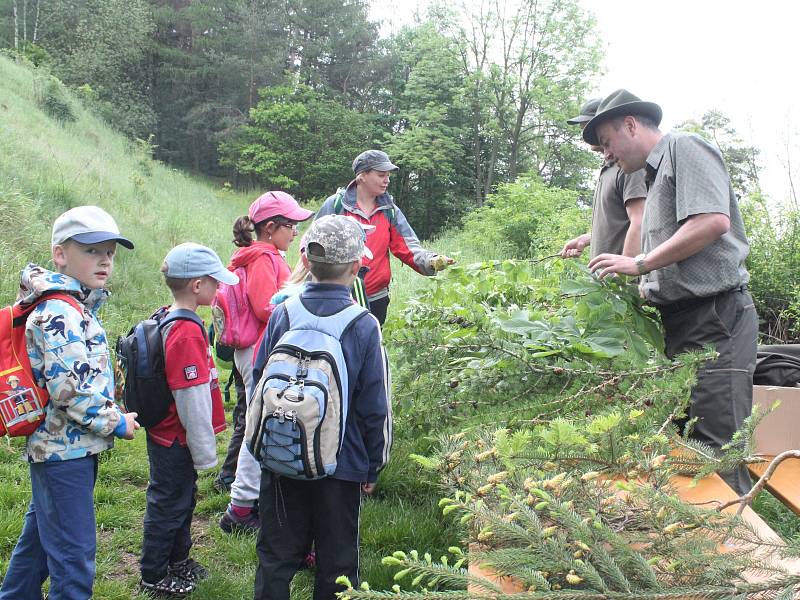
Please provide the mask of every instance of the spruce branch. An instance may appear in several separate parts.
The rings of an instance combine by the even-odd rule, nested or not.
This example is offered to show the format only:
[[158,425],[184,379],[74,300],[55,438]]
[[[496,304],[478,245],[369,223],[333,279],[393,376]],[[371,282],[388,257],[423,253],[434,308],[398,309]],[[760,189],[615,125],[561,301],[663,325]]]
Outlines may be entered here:
[[785,460],[792,458],[800,458],[800,450],[789,450],[776,455],[769,464],[764,473],[748,493],[734,500],[723,503],[716,509],[720,511],[731,506],[739,505],[736,515],[740,517],[745,508],[751,505],[755,497],[764,487],[773,475],[778,466]]

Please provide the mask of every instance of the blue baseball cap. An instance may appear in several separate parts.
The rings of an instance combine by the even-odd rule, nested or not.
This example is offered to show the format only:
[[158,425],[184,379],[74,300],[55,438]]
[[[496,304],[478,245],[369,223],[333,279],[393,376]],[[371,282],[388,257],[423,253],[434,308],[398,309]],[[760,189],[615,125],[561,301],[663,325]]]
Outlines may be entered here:
[[187,241],[175,247],[166,255],[164,262],[166,266],[165,275],[177,279],[188,279],[209,276],[223,283],[230,285],[236,285],[239,281],[238,276],[231,272],[224,266],[216,253],[211,249],[205,246]]

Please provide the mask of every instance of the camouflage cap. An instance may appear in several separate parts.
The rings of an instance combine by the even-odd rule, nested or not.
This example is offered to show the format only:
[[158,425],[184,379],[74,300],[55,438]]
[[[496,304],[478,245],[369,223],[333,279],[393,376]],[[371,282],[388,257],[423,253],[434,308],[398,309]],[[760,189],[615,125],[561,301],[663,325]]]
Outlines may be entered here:
[[362,257],[372,258],[372,254],[365,245],[366,233],[360,224],[355,220],[342,215],[326,215],[314,221],[304,236],[305,240],[306,255],[310,261],[332,264],[341,264],[355,262]]

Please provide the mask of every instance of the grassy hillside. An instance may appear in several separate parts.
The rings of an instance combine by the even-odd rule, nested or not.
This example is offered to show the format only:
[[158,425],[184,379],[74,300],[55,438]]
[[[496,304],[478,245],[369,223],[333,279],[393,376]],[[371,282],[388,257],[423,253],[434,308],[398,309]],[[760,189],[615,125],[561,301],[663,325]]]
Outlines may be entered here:
[[[49,79],[0,56],[0,294],[3,305],[14,301],[20,269],[29,261],[49,265],[50,228],[54,217],[72,206],[94,202],[114,215],[123,233],[136,243],[135,251],[120,250],[110,286],[113,296],[101,315],[112,339],[169,298],[158,271],[163,257],[174,244],[190,240],[210,245],[226,260],[232,252],[231,226],[236,216],[243,214],[255,194],[238,194],[210,186],[151,160],[145,147],[124,139],[87,111],[72,96],[68,100],[78,120],[61,125],[38,108],[37,101]],[[379,492],[365,503],[362,512],[362,572],[374,584],[391,585],[387,569],[380,565],[380,558],[398,547],[419,547],[441,552],[456,541],[453,529],[442,525],[435,492],[406,458],[415,443],[402,439],[402,426],[398,428],[393,462],[382,476]],[[132,443],[119,442],[114,451],[103,454],[96,494],[98,525],[98,576],[94,593],[97,600],[136,598],[141,530],[148,469],[143,432]],[[223,535],[216,524],[228,498],[212,489],[213,472],[201,474],[198,508],[195,517],[195,556],[209,566],[213,576],[192,596],[197,599],[237,600],[251,597],[255,562],[255,538]],[[30,493],[27,466],[19,460],[21,440],[0,441],[0,574],[4,572],[18,535]],[[404,295],[425,281],[408,269],[395,265],[398,277],[392,310],[397,310]],[[312,580],[306,573],[297,579],[293,598],[309,598]],[[444,239],[437,244],[447,251],[459,250],[456,239]],[[218,437],[218,454],[224,455],[228,434]],[[297,249],[291,248],[290,263]]]
[[236,216],[245,213],[250,200],[248,196],[216,190],[151,160],[146,150],[114,132],[72,98],[70,103],[77,117],[77,121],[61,125],[37,108],[37,98],[47,81],[46,76],[36,74],[3,58],[0,62],[0,199],[3,209],[0,219],[0,289],[4,298],[13,297],[17,282],[16,273],[29,260],[47,263],[49,256],[49,229],[55,216],[73,206],[90,203],[103,207],[115,217],[122,231],[136,243],[136,251],[120,251],[110,287],[115,297],[105,315],[106,324],[114,334],[159,302],[168,299],[158,271],[163,256],[174,244],[190,240],[206,244],[216,249],[224,260],[232,253],[231,225]]

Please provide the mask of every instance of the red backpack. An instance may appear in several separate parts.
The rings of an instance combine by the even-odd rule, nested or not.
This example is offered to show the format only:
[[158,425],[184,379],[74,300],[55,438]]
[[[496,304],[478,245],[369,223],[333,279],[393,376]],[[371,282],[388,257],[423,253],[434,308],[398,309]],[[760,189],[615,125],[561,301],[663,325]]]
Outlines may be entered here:
[[12,437],[31,435],[44,420],[44,408],[49,401],[49,395],[46,389],[39,387],[33,375],[26,347],[25,334],[25,327],[28,317],[37,305],[47,300],[58,299],[66,302],[82,313],[84,309],[77,299],[70,295],[59,293],[51,293],[38,298],[35,302],[22,308],[18,305],[7,306],[0,311],[0,436],[5,435]]
[[[235,285],[220,283],[211,307],[213,324],[218,343],[222,345],[240,349],[247,348],[254,345],[258,341],[261,322],[253,311],[247,296],[247,275],[245,266],[241,266],[232,271],[239,277],[239,283]],[[269,256],[276,273],[278,272],[273,253],[265,251],[265,255]]]

